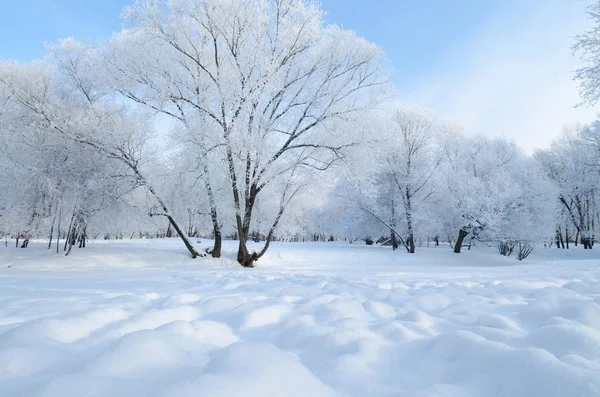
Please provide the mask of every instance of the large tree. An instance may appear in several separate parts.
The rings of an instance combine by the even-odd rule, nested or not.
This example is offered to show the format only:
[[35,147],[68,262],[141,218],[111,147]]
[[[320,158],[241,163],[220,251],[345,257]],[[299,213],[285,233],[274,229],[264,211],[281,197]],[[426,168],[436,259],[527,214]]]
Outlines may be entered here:
[[[132,29],[123,31],[113,39],[106,57],[116,88],[129,98],[170,116],[187,127],[202,147],[199,156],[213,150],[226,166],[235,214],[235,222],[239,238],[238,262],[244,266],[250,266],[265,253],[286,207],[304,185],[302,175],[308,170],[325,170],[344,155],[344,150],[357,142],[339,126],[376,103],[386,80],[381,68],[382,53],[377,47],[352,33],[334,26],[324,26],[322,11],[316,2],[300,0],[239,0],[235,1],[197,0],[151,1],[147,0],[130,7],[127,13],[134,25]],[[253,224],[256,202],[273,182],[281,184],[273,201],[278,208],[270,222],[264,247],[257,252],[250,252],[246,243]]]

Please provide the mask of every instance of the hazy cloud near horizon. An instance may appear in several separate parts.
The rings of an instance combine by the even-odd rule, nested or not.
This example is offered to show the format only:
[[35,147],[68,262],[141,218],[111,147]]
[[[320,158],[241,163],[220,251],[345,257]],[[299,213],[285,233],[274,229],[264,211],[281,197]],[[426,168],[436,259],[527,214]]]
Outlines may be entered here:
[[573,79],[573,72],[581,64],[571,53],[574,36],[582,31],[589,25],[585,13],[586,2],[580,1],[551,0],[538,7],[533,7],[520,15],[511,14],[508,10],[495,16],[485,27],[483,31],[468,43],[462,43],[461,50],[444,60],[446,71],[441,75],[428,76],[425,81],[419,81],[407,95],[401,95],[407,101],[432,108],[441,116],[461,125],[466,133],[493,136],[505,136],[514,140],[527,151],[547,147],[560,132],[564,124],[576,122],[589,122],[594,119],[600,107],[575,107],[580,101],[577,84]]

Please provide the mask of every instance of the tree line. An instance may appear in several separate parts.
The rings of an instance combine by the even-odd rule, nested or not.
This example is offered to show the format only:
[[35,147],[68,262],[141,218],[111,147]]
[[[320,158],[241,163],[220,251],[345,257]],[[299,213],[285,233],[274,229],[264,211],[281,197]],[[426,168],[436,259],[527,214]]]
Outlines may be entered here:
[[[191,255],[220,257],[222,240],[226,235],[239,240],[237,262],[249,268],[266,253],[272,240],[318,238],[356,240],[376,239],[387,234],[391,246],[403,246],[413,254],[420,240],[453,242],[455,253],[478,239],[525,245],[543,241],[576,241],[591,249],[600,220],[595,194],[599,174],[597,125],[571,127],[547,150],[528,156],[511,141],[462,134],[459,128],[436,118],[427,111],[397,103],[382,49],[347,30],[325,23],[319,3],[305,0],[171,0],[141,0],[125,9],[126,27],[98,46],[68,38],[48,47],[45,58],[24,64],[8,60],[0,61],[0,233],[26,248],[30,238],[46,238],[67,252],[93,238],[178,236]],[[198,252],[191,239],[196,235],[214,238],[214,246],[206,252]]]

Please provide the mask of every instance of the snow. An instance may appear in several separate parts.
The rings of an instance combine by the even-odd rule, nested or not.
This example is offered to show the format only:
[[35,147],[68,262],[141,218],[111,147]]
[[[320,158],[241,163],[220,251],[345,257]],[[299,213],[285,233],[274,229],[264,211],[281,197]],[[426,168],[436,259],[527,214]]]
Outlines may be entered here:
[[[567,251],[539,247],[523,264],[482,247],[456,255],[448,247],[420,248],[414,256],[387,248],[335,243],[275,243],[256,269],[241,269],[230,259],[189,259],[179,240],[96,241],[66,257],[47,251],[41,242],[32,243],[27,250],[0,246],[0,396],[180,396],[461,396],[552,397],[600,395],[600,252],[574,249]],[[235,243],[225,241],[224,250],[233,258]]]

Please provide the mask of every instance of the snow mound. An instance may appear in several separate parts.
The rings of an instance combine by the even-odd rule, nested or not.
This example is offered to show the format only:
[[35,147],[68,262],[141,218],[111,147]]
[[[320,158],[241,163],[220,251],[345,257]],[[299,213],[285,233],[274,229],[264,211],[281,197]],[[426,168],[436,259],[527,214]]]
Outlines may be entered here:
[[[458,260],[451,251],[422,250],[416,257],[364,247],[364,256],[376,262],[357,264],[352,259],[361,248],[322,244],[275,244],[267,257],[270,266],[256,269],[216,268],[211,260],[178,267],[172,264],[162,267],[155,257],[149,262],[154,242],[135,242],[144,248],[136,258],[134,249],[125,257],[115,248],[116,265],[135,257],[138,268],[101,269],[84,251],[77,251],[88,270],[64,271],[60,256],[49,257],[45,251],[7,250],[3,254],[31,255],[26,270],[17,265],[0,271],[0,396],[63,397],[310,396],[387,397],[395,396],[518,397],[600,397],[600,269],[594,261],[553,261],[508,267],[493,254],[467,252],[463,255],[464,265],[450,266]],[[108,242],[101,249],[111,252]]]
[[338,394],[318,379],[292,355],[281,350],[272,345],[263,344],[239,343],[224,349],[214,356],[205,368],[203,374],[198,379],[175,386],[165,395],[175,397],[195,397],[201,395],[216,397],[240,397],[264,395],[275,396],[302,397],[306,396],[323,397],[334,397]]

